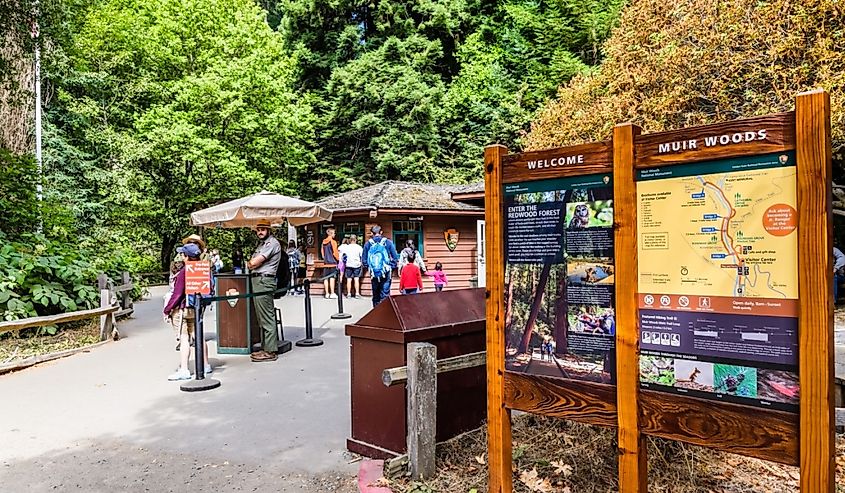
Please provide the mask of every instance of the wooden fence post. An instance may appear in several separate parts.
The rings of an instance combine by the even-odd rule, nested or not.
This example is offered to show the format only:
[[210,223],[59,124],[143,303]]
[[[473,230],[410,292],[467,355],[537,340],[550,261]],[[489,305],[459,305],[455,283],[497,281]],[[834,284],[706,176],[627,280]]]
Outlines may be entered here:
[[800,440],[800,486],[803,493],[834,491],[835,464],[834,417],[833,319],[832,206],[832,173],[830,107],[830,95],[825,91],[817,90],[797,95],[795,119],[796,133],[798,219],[799,285],[799,320]]
[[504,405],[505,350],[504,283],[505,258],[504,254],[502,158],[508,154],[508,149],[501,145],[493,145],[485,148],[484,162],[485,170],[486,268],[486,332],[488,407],[488,454],[489,474],[488,493],[512,493],[512,434],[509,410]]
[[[128,290],[121,292],[121,308],[124,309],[132,308],[133,304],[131,296],[131,290]],[[121,285],[123,286],[130,285],[132,282],[131,276],[129,272],[123,271],[121,279]]]
[[[114,327],[114,312],[110,312],[100,316],[100,341],[105,341],[111,334]],[[106,289],[100,289],[100,307],[105,308],[111,306],[111,294],[109,289],[105,288]]]
[[108,287],[108,279],[109,281],[107,274],[103,273],[100,273],[97,277],[97,285],[99,290],[107,289]]
[[613,134],[614,162],[614,240],[616,283],[616,312],[617,322],[616,345],[616,381],[617,385],[619,493],[643,493],[647,491],[647,460],[645,438],[640,429],[639,414],[639,333],[637,297],[638,270],[637,241],[637,208],[634,169],[634,138],[641,133],[639,127],[628,123],[615,126]]
[[437,354],[436,347],[429,343],[410,343],[407,347],[407,370],[408,374],[407,395],[407,420],[408,426],[407,447],[412,479],[432,479],[435,475],[436,417],[437,376]]

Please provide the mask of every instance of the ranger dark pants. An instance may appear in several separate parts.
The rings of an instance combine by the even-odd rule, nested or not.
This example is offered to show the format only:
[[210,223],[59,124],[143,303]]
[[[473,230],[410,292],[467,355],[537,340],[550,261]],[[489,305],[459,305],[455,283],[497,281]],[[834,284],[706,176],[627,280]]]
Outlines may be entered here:
[[[257,296],[253,298],[256,314],[261,331],[261,336],[263,350],[275,354],[278,350],[278,338],[276,326],[274,301],[272,293],[261,296]],[[251,278],[251,287],[253,293],[269,291],[275,290],[277,284],[274,277],[256,276]]]

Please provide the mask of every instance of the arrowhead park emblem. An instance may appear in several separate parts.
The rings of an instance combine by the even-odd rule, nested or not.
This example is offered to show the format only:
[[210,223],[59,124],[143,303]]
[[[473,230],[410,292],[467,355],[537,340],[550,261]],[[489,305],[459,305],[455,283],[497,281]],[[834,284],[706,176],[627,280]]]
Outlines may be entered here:
[[459,232],[454,228],[449,228],[444,231],[444,235],[446,244],[450,252],[452,252],[456,249],[459,239]]
[[[234,296],[239,294],[238,290],[234,288],[231,288],[226,291],[226,295],[229,296]],[[239,300],[240,299],[230,299],[226,301],[228,302],[228,304],[233,308],[235,307]]]

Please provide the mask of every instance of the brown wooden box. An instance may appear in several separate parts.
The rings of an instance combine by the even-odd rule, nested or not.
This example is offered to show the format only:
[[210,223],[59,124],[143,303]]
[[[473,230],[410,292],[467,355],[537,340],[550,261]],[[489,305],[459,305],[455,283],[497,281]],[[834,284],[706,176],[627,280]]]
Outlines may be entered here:
[[[381,377],[383,369],[406,365],[406,344],[413,342],[427,342],[436,345],[438,360],[485,350],[485,310],[484,289],[461,289],[453,291],[391,296],[354,324],[346,325],[346,335],[351,336],[351,391],[352,437],[347,440],[347,450],[370,457],[383,459],[395,457],[406,452],[406,389],[404,385],[384,386]],[[437,375],[437,442],[443,441],[480,426],[486,416],[486,381],[485,368],[481,366]]]

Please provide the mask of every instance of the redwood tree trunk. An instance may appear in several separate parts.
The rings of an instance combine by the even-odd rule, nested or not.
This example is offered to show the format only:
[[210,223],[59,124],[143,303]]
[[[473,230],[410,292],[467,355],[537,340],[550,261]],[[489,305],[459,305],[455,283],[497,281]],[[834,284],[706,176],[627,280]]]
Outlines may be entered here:
[[505,325],[506,329],[510,329],[512,323],[512,319],[513,311],[512,313],[513,295],[514,286],[515,282],[514,277],[517,273],[515,268],[512,268],[509,278],[507,289],[507,298],[505,316]]
[[543,267],[535,291],[535,295],[531,307],[523,336],[519,348],[519,353],[527,353],[530,341],[539,312],[542,305],[544,295],[551,268],[551,263],[546,263]]
[[567,296],[567,277],[565,272],[560,277],[558,285],[558,297],[555,306],[554,338],[556,343],[555,354],[560,356],[566,353],[567,345],[567,330],[568,326],[567,309],[568,305],[566,300]]

